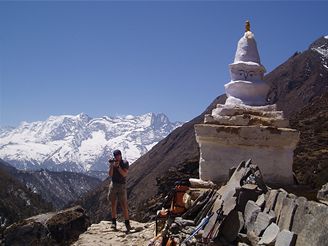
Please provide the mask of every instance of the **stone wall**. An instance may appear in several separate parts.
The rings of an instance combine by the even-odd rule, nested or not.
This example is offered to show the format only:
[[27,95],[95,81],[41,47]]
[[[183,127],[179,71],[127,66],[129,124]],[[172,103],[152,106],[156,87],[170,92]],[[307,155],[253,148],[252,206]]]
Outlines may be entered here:
[[264,204],[255,204],[251,201],[248,201],[245,210],[245,215],[252,214],[256,218],[254,223],[249,223],[253,225],[258,235],[255,236],[262,236],[258,244],[268,244],[276,238],[276,245],[295,245],[299,246],[310,245],[325,245],[328,241],[328,206],[314,201],[309,201],[303,197],[298,197],[293,194],[289,193],[282,189],[277,190],[271,189],[265,195],[265,199]]
[[313,245],[322,246],[327,245],[328,239],[328,206],[322,203],[308,200],[304,197],[299,197],[282,189],[272,189],[266,185],[263,181],[260,169],[249,160],[240,164],[235,170],[227,184],[223,186],[217,191],[218,197],[214,203],[211,216],[202,233],[202,240],[208,242],[218,242],[213,245],[255,245],[308,246]]

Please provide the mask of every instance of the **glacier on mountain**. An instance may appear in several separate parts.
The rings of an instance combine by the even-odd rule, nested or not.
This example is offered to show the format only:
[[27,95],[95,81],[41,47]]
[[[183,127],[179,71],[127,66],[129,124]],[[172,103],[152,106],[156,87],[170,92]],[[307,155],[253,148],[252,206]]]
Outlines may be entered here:
[[171,123],[165,114],[158,114],[150,113],[138,116],[129,115],[124,116],[92,118],[85,114],[71,115],[50,116],[47,120],[29,123],[25,122],[21,123],[17,128],[0,128],[0,158],[10,163],[18,169],[33,170],[37,170],[41,168],[45,168],[56,171],[72,171],[83,172],[94,170],[107,171],[108,167],[107,161],[110,157],[113,149],[121,149],[123,155],[131,164],[142,155],[148,151],[158,142],[165,137],[176,128],[183,124],[180,122]]

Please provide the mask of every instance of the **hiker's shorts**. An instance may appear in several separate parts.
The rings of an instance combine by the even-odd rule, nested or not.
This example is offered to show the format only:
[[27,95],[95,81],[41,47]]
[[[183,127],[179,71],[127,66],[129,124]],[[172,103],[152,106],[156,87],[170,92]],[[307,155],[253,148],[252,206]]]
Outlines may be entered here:
[[127,197],[126,184],[115,183],[111,182],[109,186],[109,190],[108,195],[109,200],[111,200],[113,198],[118,198],[118,199],[122,204],[122,202],[127,203]]

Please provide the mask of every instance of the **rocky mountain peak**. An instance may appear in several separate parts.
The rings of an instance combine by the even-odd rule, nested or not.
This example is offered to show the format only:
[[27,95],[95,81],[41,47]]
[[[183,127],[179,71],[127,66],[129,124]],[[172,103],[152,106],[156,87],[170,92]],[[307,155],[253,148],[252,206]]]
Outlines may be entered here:
[[[328,70],[328,36],[323,36],[325,37],[321,37],[311,44],[309,49],[314,52],[318,53],[320,57],[321,62],[321,66],[323,70]],[[320,74],[321,78],[323,75],[321,72]]]
[[312,43],[309,47],[309,49],[320,49],[328,51],[328,36],[323,36],[319,38]]
[[151,119],[151,127],[154,129],[158,129],[162,127],[164,128],[164,130],[171,132],[173,129],[182,124],[181,122],[177,122],[172,125],[172,124],[169,119],[165,114],[161,113],[157,114],[152,114]]

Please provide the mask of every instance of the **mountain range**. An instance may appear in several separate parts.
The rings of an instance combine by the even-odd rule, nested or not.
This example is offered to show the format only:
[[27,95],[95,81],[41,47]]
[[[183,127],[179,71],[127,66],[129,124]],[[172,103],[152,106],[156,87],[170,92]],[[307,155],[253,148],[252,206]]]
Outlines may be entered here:
[[[310,45],[308,49],[302,52],[295,52],[290,58],[264,77],[271,87],[268,98],[271,104],[276,104],[279,110],[282,110],[289,119],[292,127],[301,132],[300,140],[295,151],[293,169],[299,183],[309,185],[315,189],[320,188],[328,179],[328,129],[327,125],[328,119],[328,105],[327,101],[328,91],[328,36],[321,37]],[[198,169],[199,155],[199,148],[195,138],[194,125],[203,122],[205,114],[211,113],[216,104],[225,102],[226,96],[222,95],[216,98],[203,113],[175,130],[134,163],[129,170],[128,187],[129,204],[134,218],[148,220],[151,206],[156,209],[156,201],[163,200],[165,194],[161,191],[173,188],[174,178],[177,180],[181,178],[173,175],[186,170],[194,176]],[[105,195],[108,188],[108,179],[94,191],[88,193],[77,203],[85,207],[95,223],[108,215],[106,197]]]
[[0,128],[0,157],[18,169],[27,170],[35,170],[46,169],[54,171],[70,171],[77,172],[108,171],[108,161],[114,149],[120,149],[123,155],[131,164],[142,155],[148,151],[159,141],[165,137],[173,130],[181,125],[181,122],[177,122],[171,123],[165,114],[158,114],[150,113],[138,116],[129,115],[125,116],[92,118],[83,113],[74,116],[70,115],[50,116],[47,120],[28,123],[23,121],[17,128]]

